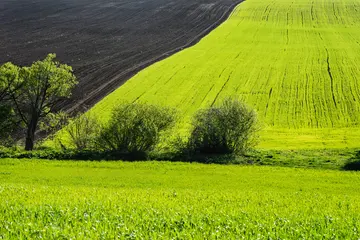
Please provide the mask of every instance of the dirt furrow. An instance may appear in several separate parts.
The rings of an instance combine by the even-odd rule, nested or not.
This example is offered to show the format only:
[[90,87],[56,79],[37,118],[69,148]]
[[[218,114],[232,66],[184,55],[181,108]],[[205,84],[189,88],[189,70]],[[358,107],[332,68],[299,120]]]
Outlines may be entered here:
[[229,17],[232,9],[243,0],[203,0],[199,1],[187,0],[122,0],[118,1],[110,0],[61,0],[57,1],[49,0],[35,0],[30,2],[26,0],[3,0],[0,4],[0,40],[0,64],[10,61],[20,65],[25,65],[42,58],[48,53],[52,52],[57,54],[60,61],[71,65],[79,79],[79,86],[74,90],[72,98],[62,103],[57,107],[71,112],[89,108],[120,86],[135,74],[144,68],[198,42],[203,37]]

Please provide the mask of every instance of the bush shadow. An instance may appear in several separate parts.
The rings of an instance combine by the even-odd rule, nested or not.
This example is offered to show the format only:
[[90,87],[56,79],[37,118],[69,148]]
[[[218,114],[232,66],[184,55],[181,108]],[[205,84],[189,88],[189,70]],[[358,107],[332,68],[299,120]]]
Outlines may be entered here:
[[65,150],[59,151],[48,149],[44,150],[24,151],[14,151],[10,150],[4,151],[0,151],[0,158],[7,158],[30,159],[37,159],[60,160],[81,160],[98,161],[113,161],[117,160],[126,161],[145,161],[150,160],[148,154],[143,152],[133,153],[128,153],[113,151],[108,151],[78,150]]
[[343,170],[350,171],[360,171],[360,151],[357,151],[353,157],[347,160],[343,167]]

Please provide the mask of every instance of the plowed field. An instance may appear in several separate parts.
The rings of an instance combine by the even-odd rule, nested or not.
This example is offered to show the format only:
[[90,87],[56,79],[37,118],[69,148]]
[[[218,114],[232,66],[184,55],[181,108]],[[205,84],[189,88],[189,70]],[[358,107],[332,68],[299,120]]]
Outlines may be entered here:
[[63,108],[77,109],[80,104],[92,105],[122,84],[126,80],[141,69],[158,60],[164,58],[185,47],[195,43],[203,36],[228,17],[231,11],[240,0],[203,0],[199,1],[183,0],[89,0],[1,0],[0,4],[0,64],[9,61],[22,65],[29,64],[36,60],[44,58],[47,53],[51,52],[56,53],[61,61],[73,66],[80,82],[71,100],[62,104]]

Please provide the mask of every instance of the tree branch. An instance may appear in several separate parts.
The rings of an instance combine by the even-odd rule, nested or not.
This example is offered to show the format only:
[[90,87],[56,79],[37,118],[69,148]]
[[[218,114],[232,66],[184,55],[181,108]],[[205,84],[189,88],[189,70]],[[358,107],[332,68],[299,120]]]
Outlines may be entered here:
[[12,96],[12,100],[14,101],[16,109],[20,116],[23,122],[27,125],[28,125],[28,121],[24,115],[23,114],[21,110],[21,108],[20,108],[15,96],[14,95],[13,93]]

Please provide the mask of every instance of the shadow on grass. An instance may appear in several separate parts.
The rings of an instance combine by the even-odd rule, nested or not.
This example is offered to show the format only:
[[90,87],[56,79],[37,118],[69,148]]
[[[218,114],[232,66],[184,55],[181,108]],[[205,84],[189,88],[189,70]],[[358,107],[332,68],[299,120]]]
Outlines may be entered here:
[[40,149],[30,152],[13,149],[0,149],[0,158],[33,159],[64,160],[97,161],[159,161],[182,162],[194,162],[208,164],[227,164],[250,165],[262,165],[288,167],[313,168],[332,169],[351,171],[360,171],[360,151],[356,151],[354,155],[355,149],[321,150],[301,150],[297,151],[265,150],[258,151],[258,150],[251,151],[245,155],[241,155],[227,154],[223,155],[219,154],[210,154],[210,155],[173,152],[128,153],[109,151],[75,150],[69,150]]
[[224,155],[200,155],[202,154],[187,156],[182,154],[166,153],[160,153],[156,152],[148,153],[143,152],[129,153],[110,151],[74,150],[63,150],[45,149],[30,151],[7,149],[0,149],[0,158],[32,159],[62,160],[98,161],[152,161],[150,160],[159,161],[186,162],[211,163],[221,164],[237,163],[238,157],[230,154]]
[[356,152],[355,156],[351,158],[347,161],[343,167],[344,170],[349,171],[360,171],[360,151]]
[[239,157],[233,154],[193,154],[191,155],[183,154],[166,153],[158,154],[160,153],[150,154],[150,159],[153,160],[162,161],[183,162],[193,162],[209,164],[213,163],[218,164],[225,164],[236,163],[236,162],[238,158]]
[[78,150],[64,150],[60,151],[51,149],[41,149],[43,150],[26,151],[12,150],[0,151],[0,158],[6,158],[29,159],[37,159],[60,160],[85,160],[96,161],[107,160],[112,161],[116,160],[131,161],[144,161],[149,160],[147,153],[126,153],[110,151],[106,151]]

